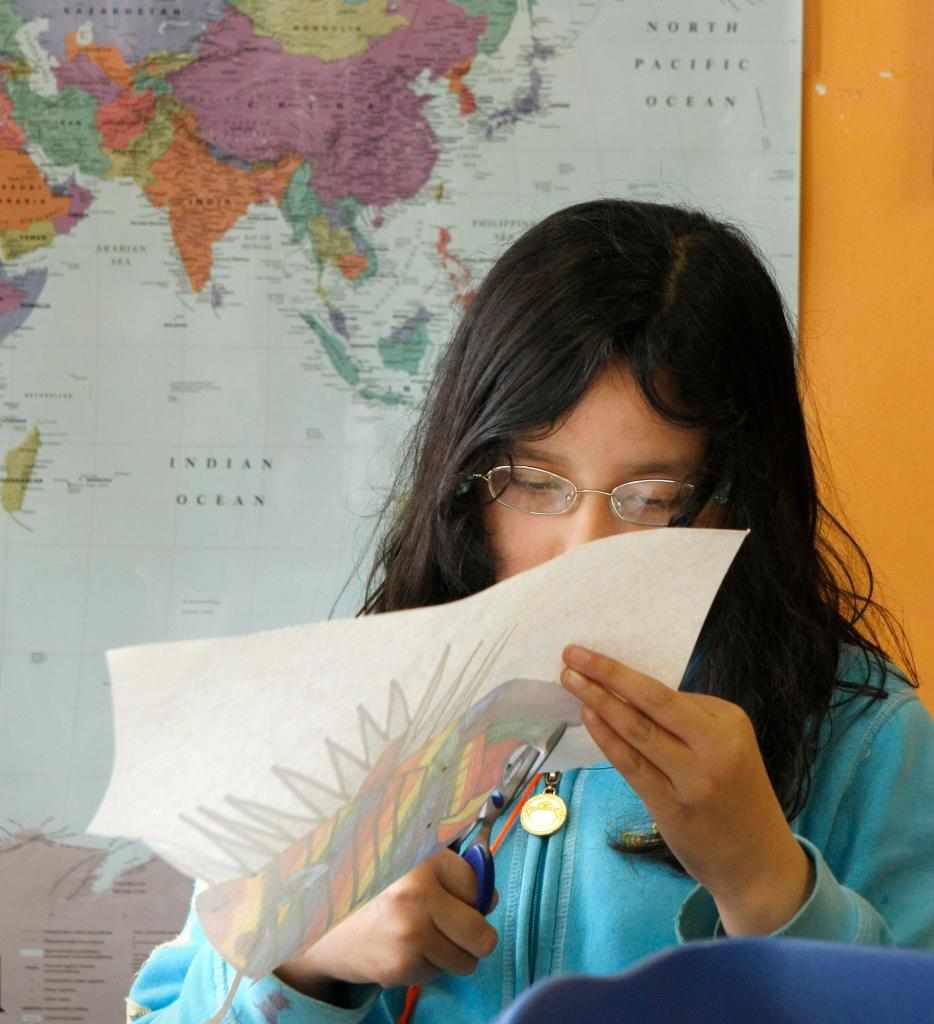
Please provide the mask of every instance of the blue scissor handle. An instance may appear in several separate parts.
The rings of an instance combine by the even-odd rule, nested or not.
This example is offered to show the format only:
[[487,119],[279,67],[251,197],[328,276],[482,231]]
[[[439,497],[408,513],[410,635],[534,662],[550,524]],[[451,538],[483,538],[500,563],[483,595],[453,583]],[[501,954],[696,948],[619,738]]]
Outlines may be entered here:
[[489,910],[493,899],[495,878],[493,857],[488,846],[480,843],[473,843],[463,856],[475,873],[478,880],[478,893],[475,906],[478,911],[485,915]]

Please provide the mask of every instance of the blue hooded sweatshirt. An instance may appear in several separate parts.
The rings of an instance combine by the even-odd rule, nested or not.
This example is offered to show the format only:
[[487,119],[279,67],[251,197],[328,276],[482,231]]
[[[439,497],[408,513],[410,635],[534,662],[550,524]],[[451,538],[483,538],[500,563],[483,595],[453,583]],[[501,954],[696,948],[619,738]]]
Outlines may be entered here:
[[[495,854],[499,903],[488,919],[500,935],[498,946],[468,978],[445,974],[423,987],[412,1024],[471,1024],[490,1020],[533,982],[559,973],[613,974],[669,946],[723,934],[712,897],[692,880],[659,863],[613,851],[608,840],[624,828],[645,827],[648,817],[643,804],[616,770],[606,763],[563,773],[558,790],[570,810],[566,826],[549,837],[535,837],[514,826]],[[863,944],[894,944],[934,950],[934,723],[910,686],[890,670],[886,682],[887,698],[873,701],[841,690],[826,719],[807,804],[790,826],[816,868],[816,883],[808,901],[775,935]],[[137,1024],[203,1024],[222,1006],[236,973],[208,944],[192,909],[180,938],[156,949],[140,971],[128,998],[128,1020]],[[272,976],[240,984],[224,1024],[392,1024],[401,1013],[406,991],[370,985],[348,987],[348,1006],[337,1007],[303,995]],[[865,679],[865,658],[851,649],[841,664],[841,680]]]

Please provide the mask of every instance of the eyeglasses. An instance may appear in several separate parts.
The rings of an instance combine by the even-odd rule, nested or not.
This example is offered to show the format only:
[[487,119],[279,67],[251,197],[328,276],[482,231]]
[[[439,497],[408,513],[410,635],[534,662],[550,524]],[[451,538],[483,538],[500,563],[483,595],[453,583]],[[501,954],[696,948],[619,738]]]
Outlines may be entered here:
[[[483,474],[471,474],[469,478],[485,480],[493,498],[508,507],[535,515],[559,515],[572,510],[583,493],[594,493],[608,496],[613,513],[622,521],[638,526],[663,527],[683,511],[695,489],[693,484],[667,479],[652,479],[631,481],[619,485],[610,492],[578,487],[569,480],[552,472],[529,466],[497,466]],[[714,496],[718,504],[726,501],[725,491]]]

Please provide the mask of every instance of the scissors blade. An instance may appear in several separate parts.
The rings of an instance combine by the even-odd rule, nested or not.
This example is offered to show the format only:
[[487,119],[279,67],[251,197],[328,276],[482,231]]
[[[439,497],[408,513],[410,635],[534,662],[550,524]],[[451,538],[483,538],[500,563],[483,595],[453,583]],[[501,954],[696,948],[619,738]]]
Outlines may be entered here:
[[500,785],[486,801],[477,819],[480,829],[472,844],[462,855],[476,874],[478,882],[477,910],[484,914],[488,912],[492,902],[495,885],[495,869],[489,843],[493,824],[514,799],[520,789],[544,761],[564,733],[566,726],[563,722],[541,743],[525,743],[515,750],[505,765]]
[[507,762],[500,788],[506,798],[506,804],[511,803],[520,788],[537,770],[558,743],[566,728],[566,724],[562,723],[543,741],[536,744],[528,743],[517,749]]
[[489,828],[512,802],[520,789],[533,775],[558,743],[566,728],[566,723],[560,723],[546,739],[538,743],[525,743],[517,748],[506,762],[498,789],[502,796],[502,800],[494,800],[492,796],[485,802],[478,816],[477,820],[488,834]]
[[[500,791],[503,800],[495,801],[491,795],[482,805],[476,817],[450,845],[451,850],[459,852],[468,835],[480,826],[481,832],[488,838],[492,825],[515,798],[520,788],[532,777],[554,748],[566,730],[566,723],[560,723],[544,740],[537,743],[525,742],[516,747],[506,762],[498,785],[494,788],[493,793]],[[475,840],[480,838],[479,833]]]

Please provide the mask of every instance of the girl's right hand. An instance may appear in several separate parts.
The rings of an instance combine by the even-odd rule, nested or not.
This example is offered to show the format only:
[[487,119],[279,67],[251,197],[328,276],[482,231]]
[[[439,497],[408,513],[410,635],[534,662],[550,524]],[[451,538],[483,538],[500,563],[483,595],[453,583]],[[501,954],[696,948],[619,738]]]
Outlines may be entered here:
[[473,870],[464,859],[450,850],[442,850],[413,869],[329,931],[325,936],[294,959],[282,964],[273,973],[289,986],[309,996],[331,1002],[340,999],[341,983],[360,984],[375,983],[385,988],[423,983],[444,972],[467,976],[475,971],[480,960],[493,952],[499,939],[495,930],[475,907],[478,883]]

